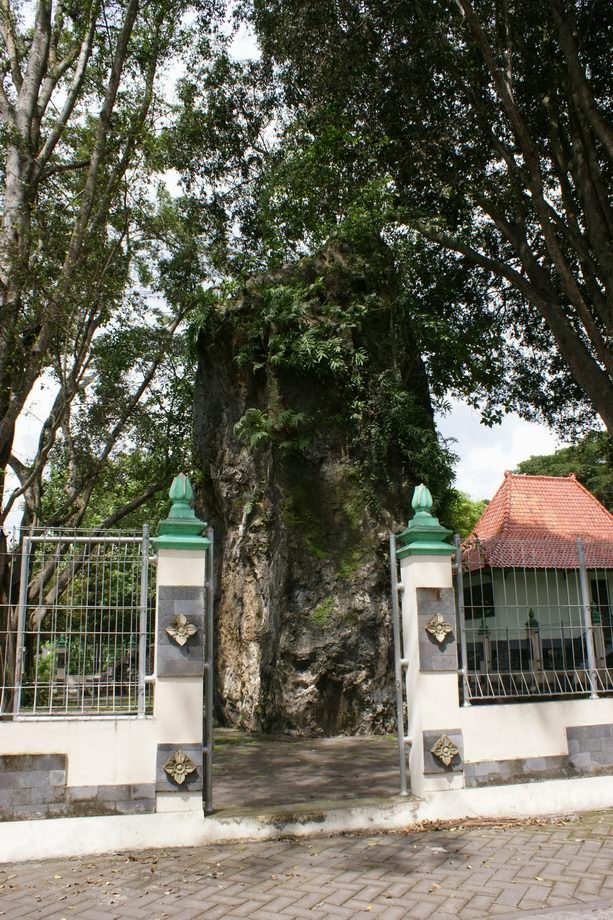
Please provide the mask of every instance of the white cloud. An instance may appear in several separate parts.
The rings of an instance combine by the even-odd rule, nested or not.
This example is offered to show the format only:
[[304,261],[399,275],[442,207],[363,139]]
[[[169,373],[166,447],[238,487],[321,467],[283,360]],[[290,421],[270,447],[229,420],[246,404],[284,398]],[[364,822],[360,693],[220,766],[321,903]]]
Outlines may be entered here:
[[507,415],[500,425],[490,428],[481,424],[479,414],[465,403],[453,400],[450,414],[436,418],[438,429],[445,438],[454,438],[457,443],[450,445],[460,459],[456,469],[456,486],[474,499],[491,498],[502,481],[505,470],[513,470],[520,461],[534,455],[551,453],[565,445],[544,425],[525,421],[515,414]]

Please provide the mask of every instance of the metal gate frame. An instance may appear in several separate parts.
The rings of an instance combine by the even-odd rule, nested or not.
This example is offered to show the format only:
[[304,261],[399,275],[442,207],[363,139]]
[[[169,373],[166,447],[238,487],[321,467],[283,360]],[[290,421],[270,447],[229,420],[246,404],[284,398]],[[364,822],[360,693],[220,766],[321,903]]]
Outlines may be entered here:
[[[21,712],[21,702],[26,644],[25,640],[28,603],[28,586],[30,563],[33,547],[37,544],[51,543],[64,544],[81,544],[85,545],[114,543],[119,544],[142,543],[141,558],[139,608],[137,718],[146,718],[146,683],[154,681],[154,676],[146,674],[147,629],[148,625],[149,570],[150,562],[155,561],[155,557],[150,557],[150,526],[144,523],[142,535],[138,536],[119,532],[111,535],[98,532],[40,533],[32,526],[24,537],[21,555],[21,565],[18,601],[13,712],[13,718],[28,718],[30,714]],[[84,718],[101,717],[102,713],[74,713],[75,716]],[[48,717],[54,718],[65,713],[53,714],[49,712]],[[45,717],[44,713],[33,713],[38,718]]]
[[202,796],[204,814],[213,813],[213,720],[214,698],[214,531],[210,527],[207,531],[208,545],[205,554],[205,577],[204,586],[205,594],[204,679],[203,736],[203,765],[204,773],[203,792]]
[[399,765],[400,795],[405,796],[409,795],[407,780],[407,753],[410,749],[412,742],[408,729],[406,721],[408,717],[408,701],[406,697],[406,674],[409,664],[408,659],[403,656],[402,633],[399,598],[404,590],[404,586],[398,578],[398,564],[396,538],[395,533],[390,533],[389,541],[390,545],[390,570],[392,605],[392,617],[395,675],[396,707],[397,732],[399,752]]

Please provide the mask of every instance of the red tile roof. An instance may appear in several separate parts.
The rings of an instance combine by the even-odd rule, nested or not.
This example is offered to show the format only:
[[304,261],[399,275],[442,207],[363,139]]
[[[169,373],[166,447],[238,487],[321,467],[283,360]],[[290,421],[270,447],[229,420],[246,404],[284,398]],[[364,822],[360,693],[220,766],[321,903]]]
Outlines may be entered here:
[[587,567],[613,567],[613,517],[588,490],[581,485],[573,474],[568,477],[522,475],[507,472],[503,482],[465,542],[465,561],[471,569],[487,565],[495,567],[517,566],[574,568],[578,566],[577,537],[584,540]]

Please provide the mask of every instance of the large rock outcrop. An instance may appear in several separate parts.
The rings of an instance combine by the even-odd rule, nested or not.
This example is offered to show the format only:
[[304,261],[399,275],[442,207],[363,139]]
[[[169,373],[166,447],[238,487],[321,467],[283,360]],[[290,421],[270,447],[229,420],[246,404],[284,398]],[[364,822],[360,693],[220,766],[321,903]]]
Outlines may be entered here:
[[417,477],[410,461],[410,436],[437,456],[426,375],[406,317],[399,309],[395,275],[384,261],[384,248],[377,244],[369,268],[339,243],[316,256],[249,284],[241,293],[213,308],[201,332],[195,402],[196,449],[202,474],[200,486],[203,506],[216,533],[216,711],[222,722],[256,730],[326,734],[387,731],[394,727],[393,652],[390,613],[388,534],[407,514],[411,488]]

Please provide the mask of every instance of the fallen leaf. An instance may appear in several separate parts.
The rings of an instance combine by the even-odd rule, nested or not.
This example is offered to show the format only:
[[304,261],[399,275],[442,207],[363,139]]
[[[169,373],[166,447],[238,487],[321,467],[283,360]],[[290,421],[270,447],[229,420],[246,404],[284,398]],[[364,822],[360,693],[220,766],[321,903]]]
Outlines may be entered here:
[[540,882],[545,880],[543,878],[539,876],[534,876],[535,880],[539,881]]

